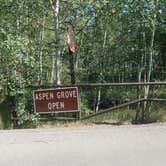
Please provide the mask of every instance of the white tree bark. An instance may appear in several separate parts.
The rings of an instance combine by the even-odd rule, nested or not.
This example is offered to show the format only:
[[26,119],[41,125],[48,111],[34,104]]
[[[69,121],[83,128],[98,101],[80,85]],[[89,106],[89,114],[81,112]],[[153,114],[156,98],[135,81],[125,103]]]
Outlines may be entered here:
[[[150,48],[149,53],[149,62],[148,66],[147,77],[146,81],[149,82],[151,81],[151,76],[153,64],[154,48],[154,40],[156,29],[156,24],[157,12],[158,4],[158,0],[155,2],[157,3],[153,2],[155,7],[155,11],[153,17],[148,20],[150,20],[151,34]],[[149,94],[149,85],[145,86],[144,98],[147,99]],[[144,105],[144,110],[148,109],[147,108],[147,103],[145,100]]]
[[[97,102],[95,111],[97,112],[99,110],[99,106],[101,99],[101,88],[98,89],[97,98]],[[105,52],[106,40],[107,36],[107,32],[105,29],[104,33],[103,46],[102,45],[103,49],[102,53],[104,54]],[[100,76],[101,78],[100,79],[102,79],[103,71],[102,67],[100,70],[102,70],[100,72]],[[101,81],[102,81],[103,80],[101,80]]]
[[54,66],[52,68],[52,74],[51,79],[52,79],[51,81],[58,85],[61,84],[60,74],[61,66],[61,51],[60,38],[59,21],[59,14],[60,4],[60,0],[56,0],[56,1],[55,5],[52,0],[50,0],[50,2],[54,15],[54,19],[55,35],[55,52],[53,58],[53,62],[54,60],[53,64]]
[[39,77],[39,84],[42,84],[43,74],[43,42],[45,34],[45,14],[43,17],[42,23],[42,27],[39,38],[39,64],[40,68]]

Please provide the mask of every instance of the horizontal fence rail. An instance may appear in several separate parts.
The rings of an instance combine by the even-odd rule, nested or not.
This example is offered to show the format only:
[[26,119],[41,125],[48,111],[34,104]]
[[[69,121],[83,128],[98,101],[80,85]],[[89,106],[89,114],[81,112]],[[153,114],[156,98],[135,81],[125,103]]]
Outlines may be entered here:
[[83,84],[79,84],[76,86],[81,87],[103,87],[101,86],[105,87],[109,86],[107,87],[112,86],[113,88],[113,86],[117,87],[115,86],[149,86],[147,85],[156,86],[162,86],[166,85],[166,82],[145,82],[147,83],[143,82],[139,82],[141,83],[135,82],[131,83],[97,83]]
[[160,102],[166,102],[166,99],[162,99],[154,98],[148,98],[147,101],[151,101]]
[[63,117],[40,117],[39,120],[44,121],[51,121],[56,120],[69,121],[75,121],[76,119],[77,118]]
[[131,82],[133,83],[87,83],[79,84],[63,85],[51,85],[53,84],[47,85],[33,85],[26,87],[29,88],[35,89],[38,88],[52,88],[65,87],[69,87],[73,86],[82,88],[83,86],[83,88],[86,87],[111,87],[126,86],[166,86],[166,82],[138,82],[140,83],[136,82]]

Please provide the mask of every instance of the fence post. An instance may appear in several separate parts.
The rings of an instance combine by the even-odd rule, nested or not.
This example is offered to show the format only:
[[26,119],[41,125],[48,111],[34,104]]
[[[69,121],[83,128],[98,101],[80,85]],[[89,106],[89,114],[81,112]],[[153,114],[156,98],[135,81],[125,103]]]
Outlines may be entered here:
[[145,113],[146,107],[144,106],[148,103],[145,104],[145,102],[147,102],[146,98],[142,103],[142,109],[141,122],[144,123],[145,121]]

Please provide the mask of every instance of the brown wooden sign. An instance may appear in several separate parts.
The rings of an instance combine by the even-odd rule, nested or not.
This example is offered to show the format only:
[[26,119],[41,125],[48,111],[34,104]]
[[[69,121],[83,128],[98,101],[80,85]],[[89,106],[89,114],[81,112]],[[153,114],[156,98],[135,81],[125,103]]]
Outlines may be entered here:
[[76,87],[67,87],[65,88],[49,89],[41,90],[37,90],[33,92],[33,96],[35,111],[38,113],[45,113],[64,112],[75,112],[80,111],[78,93],[78,88]]

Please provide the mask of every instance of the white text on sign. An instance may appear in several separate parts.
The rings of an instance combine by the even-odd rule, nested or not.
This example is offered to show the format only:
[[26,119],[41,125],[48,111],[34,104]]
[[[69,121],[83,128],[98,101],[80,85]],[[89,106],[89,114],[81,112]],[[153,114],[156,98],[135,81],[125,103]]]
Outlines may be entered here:
[[51,92],[44,92],[36,93],[35,96],[35,100],[51,100],[57,98],[58,99],[73,98],[77,98],[77,95],[76,90],[70,90],[72,91],[67,91],[63,92],[63,91],[58,92],[55,94]]

